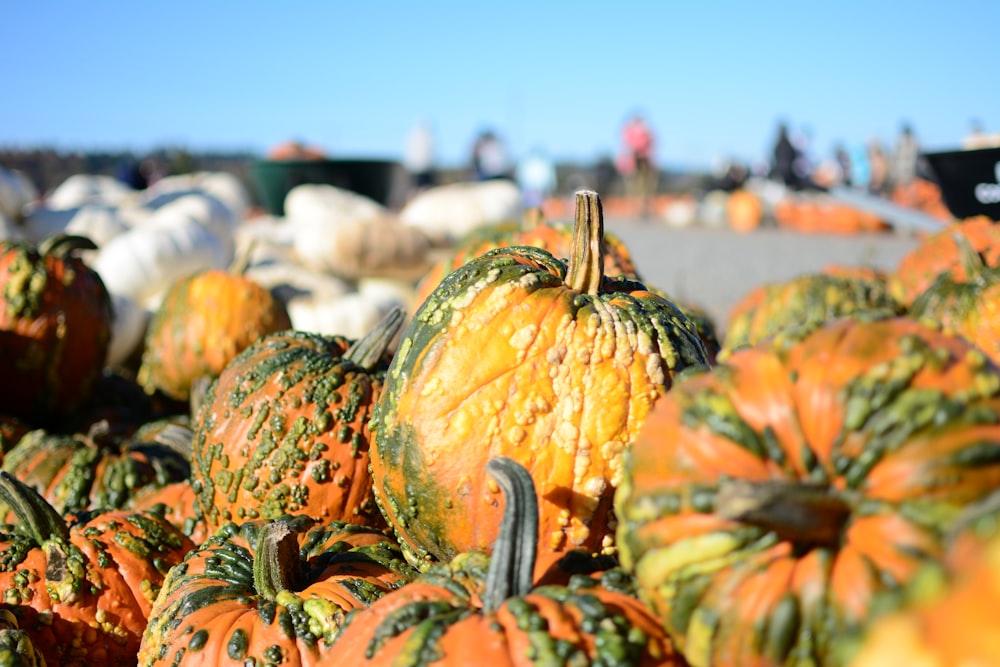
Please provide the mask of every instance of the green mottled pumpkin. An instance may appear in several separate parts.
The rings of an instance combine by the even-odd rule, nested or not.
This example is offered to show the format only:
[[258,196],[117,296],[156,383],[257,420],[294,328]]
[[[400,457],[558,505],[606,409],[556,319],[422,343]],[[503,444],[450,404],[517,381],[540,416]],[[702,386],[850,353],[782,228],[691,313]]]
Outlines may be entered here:
[[162,486],[187,479],[190,473],[189,450],[186,446],[176,446],[172,443],[158,440],[155,435],[120,438],[110,433],[107,422],[99,422],[88,433],[60,434],[38,429],[29,432],[4,456],[2,468],[33,487],[62,514],[91,509],[109,509],[126,507],[135,493],[142,489]]
[[506,455],[527,468],[540,486],[542,563],[570,548],[598,552],[612,549],[610,508],[622,456],[652,405],[682,369],[708,363],[694,324],[672,303],[632,280],[605,278],[601,268],[603,221],[600,199],[595,192],[577,194],[576,238],[567,263],[536,247],[496,248],[451,273],[422,305],[405,331],[373,416],[372,473],[379,506],[413,562],[445,561],[470,550],[490,551],[501,519],[498,489],[484,472],[488,459]]
[[15,415],[42,426],[56,423],[56,419],[71,414],[86,401],[103,368],[111,337],[112,305],[110,296],[99,275],[74,254],[78,250],[96,248],[92,242],[82,237],[59,235],[38,246],[7,240],[0,241],[0,378],[0,413]]
[[899,314],[902,309],[889,294],[886,279],[875,275],[818,272],[803,274],[787,280],[756,286],[731,308],[722,344],[721,359],[738,348],[756,344],[790,327],[813,325],[840,317],[861,314]]
[[194,547],[189,540],[167,522],[149,514],[121,510],[88,512],[73,516],[71,525],[34,491],[5,472],[0,474],[0,498],[15,510],[17,524],[0,527],[0,606],[14,614],[21,630],[29,636],[49,665],[134,665],[142,634],[166,574]]
[[364,337],[356,341],[297,331],[280,332],[266,336],[242,352],[224,370],[208,390],[196,421],[192,460],[192,482],[205,520],[212,530],[227,522],[295,514],[305,514],[325,521],[336,520],[362,524],[384,525],[374,501],[369,466],[369,421],[371,409],[382,389],[383,377],[391,357],[391,344],[404,319],[403,310],[395,309]]
[[835,645],[870,622],[880,593],[904,587],[925,565],[941,559],[949,533],[970,507],[995,495],[1000,481],[1000,370],[968,342],[904,317],[888,317],[872,321],[844,317],[737,351],[710,372],[688,375],[655,405],[625,459],[623,482],[616,491],[617,541],[622,565],[637,578],[641,596],[654,610],[691,664],[698,667],[836,665]]
[[577,575],[566,585],[534,586],[533,577],[538,535],[538,505],[533,480],[526,469],[508,458],[496,457],[487,466],[504,496],[504,514],[492,557],[478,551],[461,554],[448,563],[435,564],[414,581],[350,615],[333,648],[341,665],[377,667],[408,665],[463,667],[470,665],[501,665],[513,667],[563,666],[682,667],[686,665],[655,618],[630,590],[630,580],[617,568],[594,577]]
[[389,535],[378,530],[337,522],[322,525],[305,516],[281,517],[276,521],[247,521],[241,524],[226,523],[179,566],[170,571],[155,604],[138,655],[140,666],[160,665],[295,665],[350,664],[337,661],[332,641],[349,611],[366,606],[417,576]]

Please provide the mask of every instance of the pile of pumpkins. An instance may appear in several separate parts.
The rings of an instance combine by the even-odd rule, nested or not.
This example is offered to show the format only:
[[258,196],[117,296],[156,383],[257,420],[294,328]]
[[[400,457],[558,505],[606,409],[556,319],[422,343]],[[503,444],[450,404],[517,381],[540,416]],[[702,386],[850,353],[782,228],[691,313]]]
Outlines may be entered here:
[[[643,282],[626,246],[605,231],[598,193],[579,191],[571,225],[550,222],[534,211],[494,224],[469,225],[472,203],[456,219],[468,229],[395,220],[389,237],[418,229],[435,260],[401,264],[412,293],[392,303],[361,335],[319,330],[297,322],[286,296],[248,272],[281,249],[325,263],[327,277],[340,265],[318,250],[335,230],[282,244],[262,241],[284,229],[261,222],[243,253],[218,230],[241,228],[238,193],[219,180],[189,184],[125,230],[101,242],[67,226],[41,239],[0,241],[0,415],[0,591],[0,653],[13,664],[268,665],[910,665],[999,664],[997,637],[1000,458],[1000,347],[995,332],[1000,232],[986,219],[962,220],[927,238],[890,273],[845,266],[751,290],[721,332],[696,309]],[[171,233],[193,219],[207,236],[158,266],[177,273],[159,291],[115,291],[104,254],[122,234],[145,228]],[[123,295],[148,311],[138,348],[111,355]],[[344,272],[367,273],[359,247],[345,244]],[[192,270],[179,264],[198,252],[219,264]],[[170,223],[151,220],[179,202],[187,208]]]

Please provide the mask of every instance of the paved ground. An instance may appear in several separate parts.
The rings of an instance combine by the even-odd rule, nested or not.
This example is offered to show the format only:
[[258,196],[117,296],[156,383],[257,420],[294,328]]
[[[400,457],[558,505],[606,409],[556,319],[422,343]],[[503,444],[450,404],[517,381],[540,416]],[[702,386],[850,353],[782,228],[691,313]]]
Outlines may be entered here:
[[706,310],[720,329],[724,329],[730,307],[755,285],[788,279],[800,274],[819,270],[831,263],[893,269],[904,255],[917,245],[918,239],[909,233],[889,233],[847,236],[802,234],[771,228],[760,229],[748,234],[738,234],[728,230],[699,227],[676,229],[658,223],[633,220],[607,220],[604,229],[618,235],[629,247],[641,275],[648,284],[658,287],[678,299],[700,306]]

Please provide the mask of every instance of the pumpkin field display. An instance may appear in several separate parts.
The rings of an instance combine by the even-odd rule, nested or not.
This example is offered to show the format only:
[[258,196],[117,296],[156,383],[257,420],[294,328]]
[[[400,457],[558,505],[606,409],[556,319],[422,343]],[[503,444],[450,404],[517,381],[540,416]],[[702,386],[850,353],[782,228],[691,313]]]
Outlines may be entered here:
[[0,393],[0,412],[20,417],[42,425],[73,412],[86,401],[102,370],[110,341],[112,321],[111,298],[100,277],[75,255],[76,251],[95,248],[92,242],[82,237],[56,236],[37,247],[27,244],[0,240],[0,374],[4,379]]
[[303,514],[326,521],[339,520],[357,524],[384,525],[374,500],[369,465],[369,418],[391,357],[393,343],[406,315],[396,308],[363,338],[354,341],[338,336],[327,337],[300,331],[287,331],[270,334],[244,350],[223,371],[209,389],[196,421],[192,460],[192,484],[208,526],[214,530],[226,522],[260,518],[273,519],[286,514]]
[[380,531],[343,523],[319,524],[304,516],[265,521],[227,522],[179,566],[170,571],[155,602],[138,653],[138,664],[144,667],[195,665],[296,665],[351,664],[338,660],[332,642],[349,612],[366,606],[416,577],[390,536]]
[[601,269],[603,223],[600,199],[594,191],[577,193],[576,235],[568,264],[540,249],[524,246],[495,249],[452,272],[421,306],[404,331],[370,424],[373,434],[371,462],[376,500],[414,562],[447,561],[462,552],[492,548],[500,518],[496,486],[486,477],[485,464],[495,456],[507,456],[526,467],[540,486],[542,564],[561,551],[578,548],[596,552],[612,548],[610,501],[619,476],[621,455],[637,432],[647,412],[682,369],[707,363],[704,349],[691,322],[671,303],[633,280],[605,278]]
[[177,281],[167,292],[148,325],[142,358],[137,377],[148,393],[159,391],[176,400],[188,400],[192,383],[200,377],[215,377],[238,353],[266,334],[292,328],[291,320],[283,303],[270,291],[236,269],[230,270],[215,269],[196,273]]
[[462,553],[448,563],[437,564],[409,584],[350,614],[333,647],[340,664],[376,667],[416,664],[442,667],[474,665],[502,665],[512,667],[533,667],[539,665],[658,667],[686,666],[654,616],[635,596],[618,587],[614,571],[600,577],[578,576],[565,585],[533,586],[534,562],[538,546],[538,503],[533,481],[526,468],[502,456],[489,461],[486,468],[504,495],[504,514],[491,558],[480,552]]
[[654,405],[625,460],[623,481],[616,491],[617,540],[622,566],[636,575],[641,597],[652,607],[693,666],[834,665],[835,643],[869,623],[877,595],[906,585],[924,565],[941,559],[951,526],[968,508],[993,494],[1000,480],[1000,371],[966,341],[900,316],[870,321],[846,318],[776,337],[772,342],[737,351],[708,373],[688,374]]
[[17,525],[0,527],[0,586],[3,608],[10,611],[49,665],[115,665],[134,664],[153,604],[168,570],[179,563],[193,546],[188,539],[167,523],[154,515],[118,510],[80,514],[70,524],[29,487],[5,472],[0,473],[0,498],[15,510]]
[[[415,303],[420,304],[425,300],[448,274],[473,259],[496,247],[531,246],[545,250],[557,258],[569,257],[572,246],[574,225],[546,220],[540,209],[532,208],[526,211],[519,222],[501,222],[473,229],[462,237],[448,256],[440,259],[421,277],[416,289]],[[641,281],[628,247],[615,235],[605,232],[603,239],[603,271],[606,276],[622,276]]]
[[803,274],[788,280],[756,286],[732,306],[722,345],[723,358],[738,348],[758,343],[788,327],[813,325],[840,317],[862,314],[899,314],[902,310],[889,295],[885,281],[863,275],[833,274],[821,272]]

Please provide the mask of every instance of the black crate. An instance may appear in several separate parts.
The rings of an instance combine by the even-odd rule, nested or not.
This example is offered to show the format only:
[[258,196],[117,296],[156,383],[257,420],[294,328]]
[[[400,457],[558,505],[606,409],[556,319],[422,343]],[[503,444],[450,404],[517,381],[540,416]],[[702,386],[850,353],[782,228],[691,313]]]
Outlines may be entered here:
[[952,214],[959,219],[982,215],[988,216],[993,220],[1000,220],[1000,147],[923,153],[940,186],[944,202]]

